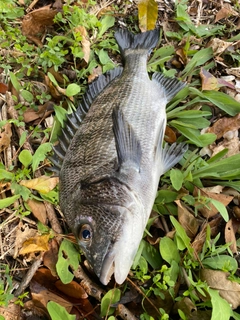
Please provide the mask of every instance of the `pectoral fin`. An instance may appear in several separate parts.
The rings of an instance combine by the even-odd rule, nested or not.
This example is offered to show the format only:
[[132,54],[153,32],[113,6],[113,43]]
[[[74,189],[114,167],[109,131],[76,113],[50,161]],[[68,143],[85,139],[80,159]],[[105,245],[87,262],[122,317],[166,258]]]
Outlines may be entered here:
[[159,138],[156,151],[156,161],[158,164],[159,171],[161,176],[162,175],[170,169],[180,161],[184,154],[188,149],[188,145],[184,143],[174,143],[171,145],[165,144],[164,148],[162,147],[164,136],[165,131],[165,127],[164,123],[163,123],[160,130]]
[[115,140],[116,148],[118,159],[118,169],[121,170],[124,168],[124,170],[129,169],[133,169],[139,172],[140,170],[140,166],[142,154],[141,147],[132,127],[124,118],[123,114],[118,107],[114,107],[112,115],[113,123],[113,129]]

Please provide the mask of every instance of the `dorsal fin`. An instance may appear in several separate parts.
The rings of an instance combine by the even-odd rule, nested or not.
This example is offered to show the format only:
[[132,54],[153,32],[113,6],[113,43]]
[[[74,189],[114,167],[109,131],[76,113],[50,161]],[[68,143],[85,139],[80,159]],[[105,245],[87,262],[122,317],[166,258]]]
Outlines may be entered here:
[[67,115],[67,119],[61,133],[59,137],[59,143],[53,147],[54,154],[48,159],[55,165],[48,169],[58,174],[59,174],[66,153],[72,138],[75,134],[88,111],[91,105],[95,99],[109,84],[113,80],[117,77],[121,75],[123,69],[122,67],[118,67],[99,76],[96,80],[91,83],[83,96],[81,102],[77,106],[76,111],[71,114]]

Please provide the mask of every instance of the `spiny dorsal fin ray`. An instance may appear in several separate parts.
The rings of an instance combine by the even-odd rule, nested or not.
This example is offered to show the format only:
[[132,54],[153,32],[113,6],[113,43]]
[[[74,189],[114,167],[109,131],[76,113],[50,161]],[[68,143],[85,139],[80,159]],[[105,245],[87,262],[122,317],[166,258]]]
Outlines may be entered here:
[[142,155],[141,148],[140,144],[135,134],[133,129],[125,119],[123,114],[118,107],[114,107],[112,115],[113,123],[113,130],[115,139],[116,149],[118,157],[118,169],[120,170],[124,168],[133,168],[139,172],[140,170],[141,159]]
[[106,88],[109,83],[117,77],[121,75],[123,69],[122,67],[118,67],[109,71],[104,74],[99,76],[94,82],[90,84],[85,94],[83,95],[82,100],[78,105],[76,111],[71,114],[67,115],[67,119],[65,123],[65,127],[62,129],[62,133],[59,138],[60,141],[59,144],[53,147],[54,154],[49,158],[54,166],[48,169],[59,174],[66,153],[72,138],[75,134],[88,111],[92,103],[97,96]]
[[157,72],[155,72],[152,77],[152,81],[153,81],[160,85],[164,88],[166,96],[167,102],[171,101],[171,100],[181,89],[185,87],[186,84],[182,82],[175,78],[170,78],[165,76],[161,73]]

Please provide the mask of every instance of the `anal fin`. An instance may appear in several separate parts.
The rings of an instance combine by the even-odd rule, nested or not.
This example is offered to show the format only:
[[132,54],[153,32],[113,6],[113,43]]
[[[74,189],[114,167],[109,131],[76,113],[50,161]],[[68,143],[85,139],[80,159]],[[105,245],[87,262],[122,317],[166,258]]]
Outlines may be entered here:
[[126,171],[126,169],[133,169],[138,172],[140,172],[140,167],[142,155],[141,147],[139,142],[135,134],[133,129],[129,123],[124,119],[124,115],[118,107],[114,107],[112,115],[113,123],[113,129],[115,140],[116,148],[118,159],[118,169]]

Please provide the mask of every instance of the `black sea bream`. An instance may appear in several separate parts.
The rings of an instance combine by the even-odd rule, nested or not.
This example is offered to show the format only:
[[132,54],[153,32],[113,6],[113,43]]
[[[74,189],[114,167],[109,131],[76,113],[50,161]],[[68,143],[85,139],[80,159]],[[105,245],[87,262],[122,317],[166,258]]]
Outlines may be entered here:
[[182,144],[162,147],[166,124],[166,105],[185,85],[176,79],[168,78],[159,73],[154,73],[150,81],[147,69],[147,58],[152,49],[157,45],[159,38],[159,30],[154,30],[135,35],[126,30],[122,29],[115,33],[115,37],[119,46],[124,63],[124,68],[117,68],[101,76],[90,85],[82,101],[77,107],[77,111],[69,116],[58,145],[54,149],[55,153],[52,159],[55,171],[59,173],[60,181],[60,205],[66,219],[75,236],[80,247],[102,283],[107,284],[113,272],[117,284],[123,283],[127,276],[142,237],[153,205],[157,190],[160,176],[168,170],[178,162],[187,148]]

